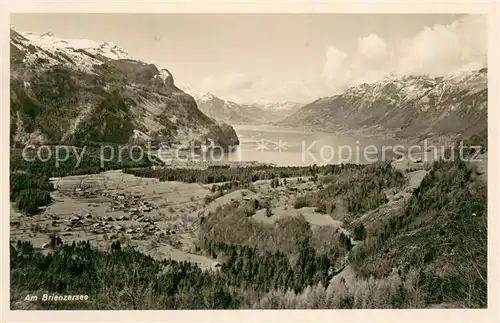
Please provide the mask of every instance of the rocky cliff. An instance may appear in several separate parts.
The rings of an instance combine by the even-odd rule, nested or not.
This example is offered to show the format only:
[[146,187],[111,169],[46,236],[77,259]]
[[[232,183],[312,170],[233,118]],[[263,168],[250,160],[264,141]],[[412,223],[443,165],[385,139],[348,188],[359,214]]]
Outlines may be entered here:
[[168,71],[132,58],[121,48],[111,43],[101,43],[85,40],[60,39],[49,33],[40,36],[11,29],[10,48],[11,63],[10,92],[11,144],[17,146],[33,143],[59,143],[79,145],[108,142],[121,144],[153,142],[188,146],[214,143],[223,147],[237,145],[239,141],[233,128],[207,116],[199,110],[193,97],[175,86],[172,74]]

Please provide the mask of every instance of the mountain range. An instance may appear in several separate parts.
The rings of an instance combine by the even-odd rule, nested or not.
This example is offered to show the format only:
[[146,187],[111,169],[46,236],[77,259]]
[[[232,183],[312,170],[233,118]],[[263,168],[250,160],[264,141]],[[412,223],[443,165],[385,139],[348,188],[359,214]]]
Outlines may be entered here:
[[413,75],[401,77],[388,77],[379,81],[354,86],[339,94],[319,99],[307,104],[286,101],[240,104],[220,98],[210,93],[201,94],[188,87],[176,87],[172,74],[166,69],[132,58],[125,50],[110,42],[98,43],[90,40],[57,38],[51,32],[40,35],[17,31],[11,28],[10,45],[11,68],[10,79],[11,126],[10,137],[12,146],[21,146],[32,143],[84,144],[94,142],[133,143],[159,142],[184,146],[212,144],[230,147],[239,143],[236,133],[229,124],[268,124],[328,132],[363,132],[369,135],[381,135],[404,139],[442,138],[446,140],[460,136],[487,135],[487,69],[470,71],[446,77],[431,77],[423,75]]
[[17,31],[10,28],[10,56],[11,60],[10,89],[11,146],[20,146],[28,144],[61,143],[79,145],[107,142],[116,143],[144,143],[151,141],[183,146],[188,145],[200,145],[214,143],[223,147],[237,145],[239,141],[232,127],[207,116],[199,110],[193,97],[176,87],[172,74],[168,71],[133,58],[124,50],[115,44],[107,42],[99,43],[88,40],[61,39],[50,33],[39,35]]
[[211,93],[199,93],[191,87],[186,86],[181,88],[187,93],[191,94],[196,101],[200,110],[209,116],[229,124],[265,124],[281,120],[296,111],[305,104],[288,101],[260,103],[253,103],[243,104],[223,99]]
[[355,86],[338,95],[322,98],[308,104],[278,123],[280,126],[302,127],[319,131],[333,132],[364,131],[369,134],[382,134],[401,139],[450,138],[476,135],[487,136],[487,103],[488,95],[487,80],[487,67],[479,70],[465,72],[447,77],[410,76],[402,77],[388,77],[377,82]]

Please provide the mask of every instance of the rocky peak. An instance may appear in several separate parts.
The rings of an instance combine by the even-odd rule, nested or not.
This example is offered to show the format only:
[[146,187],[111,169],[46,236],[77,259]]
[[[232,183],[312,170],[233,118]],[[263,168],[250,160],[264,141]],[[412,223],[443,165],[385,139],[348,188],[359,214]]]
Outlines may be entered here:
[[121,47],[109,42],[99,43],[88,40],[60,39],[49,33],[38,35],[11,30],[11,141],[18,146],[35,141],[41,143],[64,143],[81,144],[90,142],[139,143],[150,141],[187,145],[213,142],[222,146],[238,144],[237,136],[231,127],[221,124],[203,114],[192,97],[175,87],[173,77],[169,70],[131,58]]

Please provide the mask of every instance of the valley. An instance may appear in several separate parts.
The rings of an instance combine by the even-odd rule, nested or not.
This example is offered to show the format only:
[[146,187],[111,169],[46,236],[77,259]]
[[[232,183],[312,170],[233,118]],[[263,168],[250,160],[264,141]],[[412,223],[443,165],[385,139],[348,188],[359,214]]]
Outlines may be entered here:
[[[199,94],[192,88],[177,86],[169,69],[138,60],[114,43],[59,38],[49,33],[41,35],[11,29],[10,130],[10,307],[14,310],[278,309],[461,308],[487,308],[487,132],[487,67],[444,77],[413,75],[393,77],[349,87],[343,92],[305,104],[292,101],[240,104],[209,93]],[[90,301],[77,303],[25,302],[27,293],[91,294]],[[54,163],[59,147],[71,148],[76,153]],[[120,154],[104,159],[103,147]],[[456,154],[460,143],[466,147]]]
[[[86,241],[93,250],[105,253],[137,253],[152,257],[147,262],[168,260],[180,264],[187,262],[214,277],[226,277],[238,258],[227,249],[231,246],[250,248],[259,254],[277,253],[284,256],[294,268],[287,284],[294,295],[289,301],[298,302],[280,306],[287,308],[318,306],[314,300],[299,300],[313,290],[324,295],[327,306],[339,307],[348,306],[363,307],[377,306],[393,293],[365,304],[369,300],[357,294],[374,281],[365,280],[376,272],[378,281],[373,292],[380,293],[394,276],[390,272],[370,271],[373,262],[383,266],[401,258],[380,258],[375,252],[391,241],[382,242],[378,236],[392,234],[393,222],[403,219],[425,183],[429,183],[431,174],[439,170],[439,162],[426,164],[398,160],[393,162],[367,165],[332,165],[309,167],[286,167],[266,166],[190,168],[143,168],[108,171],[96,174],[51,178],[54,188],[51,204],[30,217],[22,216],[13,206],[10,217],[11,242],[29,241],[35,254],[39,252],[46,257],[62,256],[62,246],[77,243],[74,253],[79,253],[78,241]],[[281,299],[280,289],[253,296],[236,280],[239,292],[233,291],[230,296],[238,307],[274,308],[274,303],[267,303],[270,297]],[[119,292],[110,285],[111,291],[98,295],[97,301],[85,305],[94,308],[129,308],[128,301],[112,293]],[[312,276],[299,277],[299,265],[305,248],[311,248],[327,266],[314,268]],[[405,290],[402,302],[418,301],[419,306],[461,306],[458,299],[431,300],[429,293],[410,296],[410,290]],[[11,273],[18,290],[12,301],[13,308],[24,308],[25,304],[15,296],[20,295],[24,285],[17,277],[21,273],[16,270]],[[459,166],[454,162],[443,163],[445,176],[456,167],[479,169],[478,174],[484,174],[484,166]],[[428,217],[419,221],[413,234],[426,229],[435,213],[429,212],[419,213]],[[149,296],[156,300],[148,305],[140,301],[142,309],[169,306],[153,293]],[[409,252],[426,240],[422,237],[393,248],[404,248]],[[410,273],[431,274],[426,268],[410,259]],[[450,263],[445,249],[436,253],[429,265],[441,260]],[[483,216],[477,205],[471,204],[468,217]],[[442,204],[441,212],[453,207],[461,207],[451,200]],[[211,306],[203,303],[182,303],[189,308]],[[119,302],[110,303],[100,300],[111,296],[120,298]],[[426,290],[425,281],[409,281],[404,284],[418,284]],[[352,297],[352,305],[343,305],[343,297]],[[44,289],[50,286],[43,280],[38,283]],[[477,191],[474,198],[486,197]],[[464,177],[475,187],[473,178]],[[60,241],[54,243],[51,237],[59,237]],[[182,288],[172,297],[180,297]],[[428,257],[423,248],[423,254],[415,257]],[[481,160],[487,160],[484,153]]]

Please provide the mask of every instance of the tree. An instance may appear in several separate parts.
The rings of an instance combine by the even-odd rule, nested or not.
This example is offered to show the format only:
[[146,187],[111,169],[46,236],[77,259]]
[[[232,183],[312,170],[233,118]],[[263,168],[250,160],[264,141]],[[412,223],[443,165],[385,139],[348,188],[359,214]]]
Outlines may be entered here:
[[29,188],[29,189],[22,190],[16,200],[16,207],[22,212],[28,215],[32,215],[36,213],[39,207],[48,205],[51,203],[52,199],[48,191],[36,188],[34,189]]
[[348,251],[352,248],[352,243],[351,245],[350,237],[343,232],[341,232],[339,239],[340,245]]
[[112,242],[111,246],[111,250],[114,251],[120,251],[121,249],[121,243],[119,241],[115,241],[113,242]]
[[354,240],[364,240],[366,237],[366,230],[363,224],[361,222],[357,224],[354,229]]

